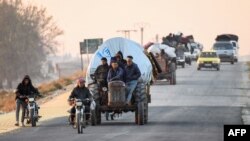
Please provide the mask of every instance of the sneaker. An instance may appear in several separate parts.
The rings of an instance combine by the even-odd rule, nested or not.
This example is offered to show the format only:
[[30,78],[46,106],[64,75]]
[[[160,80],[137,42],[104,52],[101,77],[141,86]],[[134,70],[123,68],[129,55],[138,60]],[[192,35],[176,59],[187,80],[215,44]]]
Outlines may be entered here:
[[25,125],[22,121],[22,127],[25,127]]
[[15,126],[19,126],[19,125],[18,121],[16,124],[15,122]]

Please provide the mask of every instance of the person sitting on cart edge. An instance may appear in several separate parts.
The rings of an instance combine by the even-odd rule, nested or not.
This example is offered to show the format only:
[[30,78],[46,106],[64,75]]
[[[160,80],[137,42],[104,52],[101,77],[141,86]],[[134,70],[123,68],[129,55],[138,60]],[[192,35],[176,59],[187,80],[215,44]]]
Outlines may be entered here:
[[116,58],[114,57],[112,57],[111,60],[111,68],[109,70],[107,78],[107,82],[116,81],[120,81],[118,80],[123,81],[124,81],[124,72],[122,68],[120,67],[119,66]]
[[[86,108],[84,112],[88,113],[89,111],[90,113],[90,106],[92,99],[93,101],[92,96],[88,88],[86,87],[85,86],[85,82],[84,77],[83,79],[82,77],[78,79],[77,85],[73,90],[71,93],[71,94],[68,99],[68,101],[71,101],[75,99],[79,99],[84,100],[88,98],[89,100],[90,98],[90,104],[89,102],[86,106],[85,104]],[[71,117],[71,121],[72,123],[70,124],[74,124],[75,115],[76,111],[75,106],[76,105],[72,104],[72,108],[70,110]],[[90,117],[85,117],[88,118]]]
[[127,64],[125,68],[126,75],[126,79],[127,93],[126,92],[127,97],[127,101],[126,101],[129,106],[131,101],[133,91],[134,91],[137,85],[138,81],[139,77],[140,79],[141,74],[140,69],[139,71],[138,65],[133,62],[133,57],[131,56],[127,56]]
[[25,75],[25,76],[22,81],[18,86],[16,92],[16,99],[15,97],[16,103],[16,122],[15,126],[19,126],[19,117],[20,109],[22,106],[22,111],[21,120],[22,126],[26,126],[24,124],[25,110],[26,112],[25,108],[27,107],[27,101],[26,103],[27,97],[28,96],[32,94],[32,93],[37,94],[38,94],[38,91],[33,85],[29,75]]
[[98,66],[94,74],[96,79],[100,79],[104,80],[104,85],[107,86],[107,79],[109,68],[110,68],[107,62],[107,58],[103,57],[102,59],[101,57],[101,65]]

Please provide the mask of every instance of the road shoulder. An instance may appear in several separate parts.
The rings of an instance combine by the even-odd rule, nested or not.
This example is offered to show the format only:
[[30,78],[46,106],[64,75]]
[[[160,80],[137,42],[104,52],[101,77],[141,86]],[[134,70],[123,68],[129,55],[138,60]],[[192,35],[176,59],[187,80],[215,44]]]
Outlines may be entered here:
[[243,75],[242,73],[243,77],[242,75],[243,81],[243,88],[245,89],[245,93],[247,97],[247,99],[248,99],[245,107],[243,107],[242,112],[242,119],[244,124],[249,125],[250,125],[250,86],[249,73],[249,69],[247,65],[246,64],[245,62],[243,66],[242,65]]
[[[38,127],[41,122],[55,118],[65,116],[67,116],[67,111],[69,108],[69,106],[67,102],[67,97],[68,99],[69,94],[73,87],[73,85],[69,85],[71,86],[67,86],[65,90],[60,90],[55,92],[54,94],[39,101],[40,105],[41,108],[39,112],[42,117],[40,121],[38,123]],[[15,122],[15,111],[12,112],[0,115],[0,135],[3,134],[5,134],[13,131],[17,131],[22,128],[14,126]]]

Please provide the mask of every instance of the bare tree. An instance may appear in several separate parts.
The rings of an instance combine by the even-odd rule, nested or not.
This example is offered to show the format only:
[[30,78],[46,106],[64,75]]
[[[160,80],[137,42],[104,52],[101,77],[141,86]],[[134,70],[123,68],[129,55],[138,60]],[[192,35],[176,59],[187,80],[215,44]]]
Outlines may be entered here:
[[3,80],[7,80],[9,87],[12,87],[11,82],[16,79],[21,77],[25,74],[28,74],[32,76],[40,76],[41,62],[45,60],[47,54],[56,52],[56,48],[57,44],[56,37],[64,33],[56,24],[53,20],[52,16],[48,16],[45,8],[40,8],[36,6],[32,5],[27,6],[23,5],[21,0],[0,0],[0,64],[0,89]]

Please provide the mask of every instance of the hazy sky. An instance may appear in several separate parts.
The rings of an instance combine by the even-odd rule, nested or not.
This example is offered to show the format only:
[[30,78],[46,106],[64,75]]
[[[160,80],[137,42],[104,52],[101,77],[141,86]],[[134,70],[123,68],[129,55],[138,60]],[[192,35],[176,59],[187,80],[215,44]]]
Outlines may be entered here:
[[[47,8],[49,14],[53,16],[55,20],[65,33],[60,40],[65,53],[68,52],[75,54],[79,54],[79,42],[85,38],[91,38],[102,37],[105,39],[118,36],[123,36],[123,34],[115,32],[119,29],[135,29],[135,23],[139,23],[143,22],[149,25],[145,30],[145,38],[144,43],[154,40],[157,33],[161,37],[166,35],[170,32],[176,32],[181,31],[186,35],[193,34],[196,41],[203,43],[205,48],[211,48],[212,45],[217,34],[224,33],[234,33],[240,36],[240,53],[243,55],[250,54],[250,0],[25,0]],[[137,33],[131,33],[131,39],[140,42],[140,35],[138,31]]]

